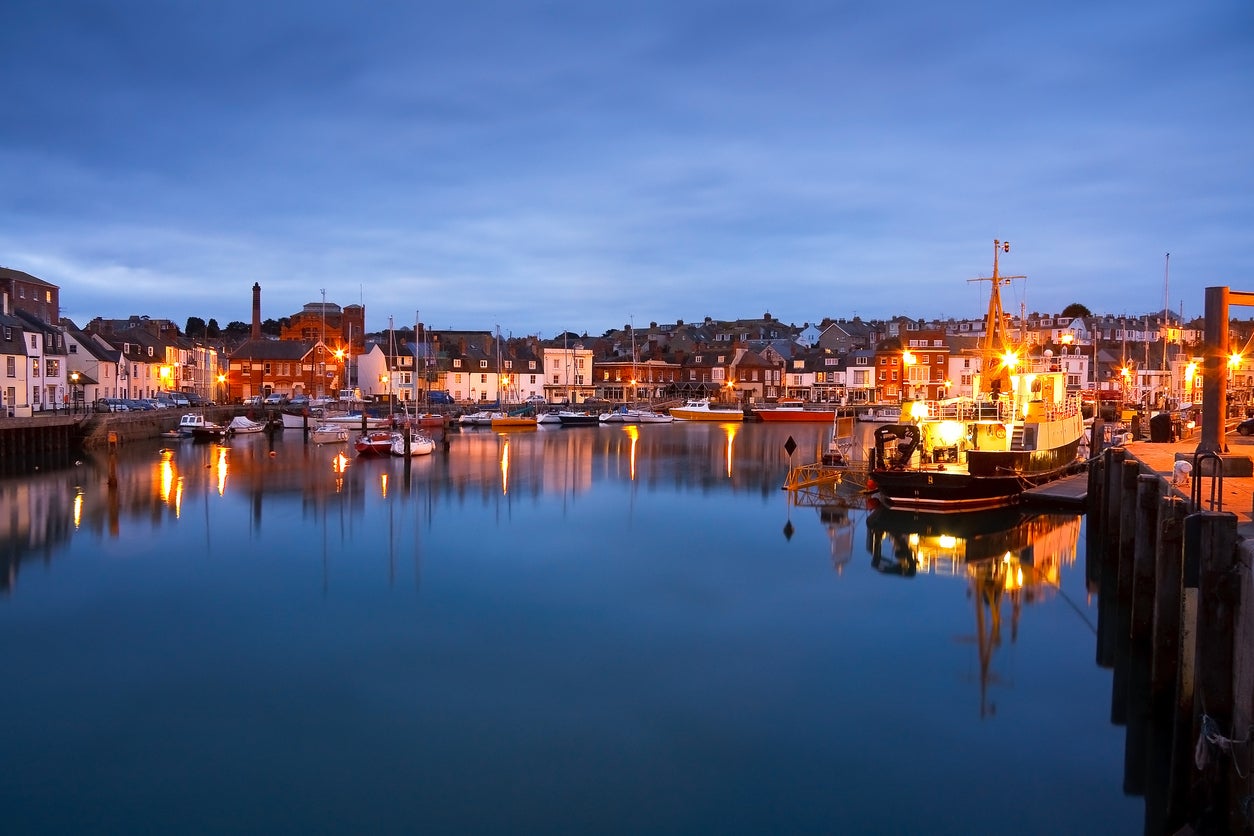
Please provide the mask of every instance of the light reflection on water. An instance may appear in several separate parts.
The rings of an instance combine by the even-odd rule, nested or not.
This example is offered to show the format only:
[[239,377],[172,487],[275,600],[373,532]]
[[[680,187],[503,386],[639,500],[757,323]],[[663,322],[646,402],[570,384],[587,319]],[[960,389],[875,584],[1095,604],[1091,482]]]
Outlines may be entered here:
[[1109,674],[1094,667],[1093,610],[1076,557],[1083,522],[1069,515],[968,517],[969,530],[948,530],[861,507],[846,491],[791,502],[781,488],[789,462],[783,441],[795,438],[795,463],[815,460],[827,442],[826,426],[679,424],[451,434],[431,457],[359,460],[344,446],[303,445],[295,434],[238,438],[224,445],[169,442],[124,450],[111,487],[102,461],[26,480],[0,481],[6,598],[0,604],[0,654],[13,687],[0,725],[15,778],[0,792],[16,833],[26,829],[520,832],[1139,832],[1138,804],[1121,795],[1122,735],[1109,724]]

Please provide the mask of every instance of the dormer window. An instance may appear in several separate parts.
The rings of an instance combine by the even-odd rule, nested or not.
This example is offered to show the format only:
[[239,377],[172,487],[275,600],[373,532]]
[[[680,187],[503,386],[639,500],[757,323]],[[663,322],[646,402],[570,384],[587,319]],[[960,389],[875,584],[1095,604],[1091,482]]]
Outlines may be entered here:
[[482,369],[486,369],[488,366],[488,362],[485,358],[479,361],[479,367]]

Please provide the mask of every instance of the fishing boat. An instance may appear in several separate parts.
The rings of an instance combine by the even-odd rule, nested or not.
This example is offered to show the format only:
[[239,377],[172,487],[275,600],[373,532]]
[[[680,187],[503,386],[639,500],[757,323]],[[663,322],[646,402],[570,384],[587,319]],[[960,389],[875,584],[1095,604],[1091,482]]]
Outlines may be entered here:
[[268,423],[255,421],[243,416],[235,416],[226,427],[226,433],[230,435],[259,433],[267,429]]
[[997,253],[1003,243],[995,242],[987,332],[981,350],[980,371],[973,378],[973,395],[937,401],[917,400],[904,404],[900,421],[876,427],[868,485],[890,507],[940,512],[965,511],[1016,503],[1024,489],[1057,479],[1074,469],[1084,432],[1078,394],[1068,394],[1066,376],[1048,350],[1035,354],[1016,350],[1007,338],[999,288],[1010,279],[999,275]]
[[318,424],[310,433],[310,440],[317,444],[338,443],[344,443],[348,441],[349,434],[347,429],[343,426],[332,424]]
[[193,437],[195,429],[204,427],[207,425],[219,426],[208,421],[203,414],[195,413],[188,413],[181,416],[177,430],[178,434],[184,437]]
[[816,407],[808,408],[802,399],[785,398],[779,400],[775,407],[754,407],[751,411],[756,418],[765,422],[830,422],[836,417],[836,409],[832,407]]
[[683,406],[669,408],[669,413],[674,419],[694,421],[744,421],[744,411],[738,407],[713,405],[708,398],[688,400]]
[[406,446],[406,432],[393,432],[390,451],[393,456],[403,456],[407,455],[414,457],[432,454],[436,445],[434,439],[424,433],[415,431],[408,434],[408,452]]

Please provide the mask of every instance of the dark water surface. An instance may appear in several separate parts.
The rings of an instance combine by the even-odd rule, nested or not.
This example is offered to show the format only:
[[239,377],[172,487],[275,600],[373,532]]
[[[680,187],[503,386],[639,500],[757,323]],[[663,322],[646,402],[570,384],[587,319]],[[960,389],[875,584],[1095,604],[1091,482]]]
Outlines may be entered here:
[[239,438],[222,447],[178,441],[132,446],[121,451],[111,492],[106,461],[0,483],[0,528],[6,592],[0,602],[0,656],[6,683],[1,722],[3,832],[106,833],[1141,833],[1141,802],[1122,795],[1123,731],[1109,723],[1111,672],[1095,667],[1096,602],[1085,595],[1082,518],[1052,515],[1018,527],[998,516],[973,520],[973,532],[912,535],[909,523],[826,497],[789,507],[784,439],[797,439],[796,462],[813,460],[825,440],[826,426],[681,424],[496,433],[481,430],[450,434],[447,448],[413,462],[355,459],[348,448],[303,446],[297,433]]

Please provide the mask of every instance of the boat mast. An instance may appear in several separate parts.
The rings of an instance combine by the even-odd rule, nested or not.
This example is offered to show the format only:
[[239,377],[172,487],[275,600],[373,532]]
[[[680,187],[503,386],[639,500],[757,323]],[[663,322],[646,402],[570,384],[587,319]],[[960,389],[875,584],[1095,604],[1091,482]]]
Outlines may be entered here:
[[[1003,365],[995,376],[992,371],[1001,361],[1001,357],[1010,349],[1011,343],[1006,332],[1007,328],[1006,318],[1000,295],[1001,284],[1009,284],[1010,280],[1027,278],[1023,276],[1000,276],[999,271],[999,253],[1010,251],[1010,243],[994,240],[993,274],[991,278],[977,278],[969,281],[990,281],[991,287],[984,340],[981,346],[980,383],[976,394],[992,392],[995,388],[1001,391],[1008,391],[1009,374]],[[997,386],[992,385],[997,381]]]

